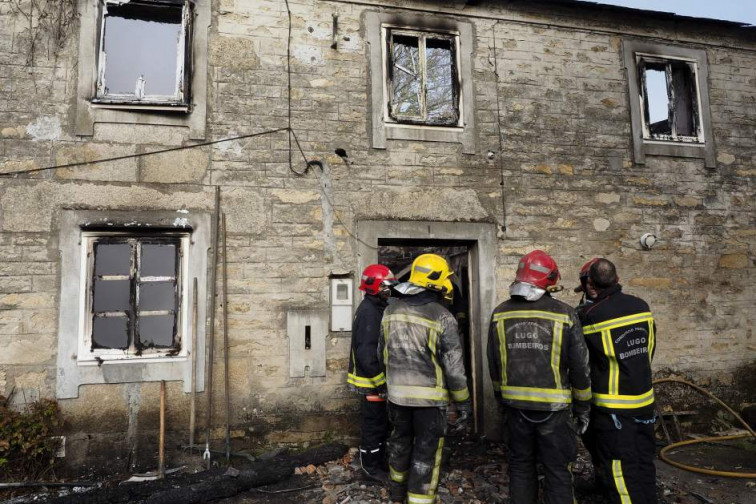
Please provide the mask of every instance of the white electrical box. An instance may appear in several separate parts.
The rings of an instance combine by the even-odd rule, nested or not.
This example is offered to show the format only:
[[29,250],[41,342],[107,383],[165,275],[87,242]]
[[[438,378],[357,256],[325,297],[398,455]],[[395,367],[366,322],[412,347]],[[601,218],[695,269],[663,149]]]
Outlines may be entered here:
[[351,331],[352,323],[353,293],[353,281],[351,277],[346,278],[331,278],[331,291],[330,295],[331,303],[331,331]]

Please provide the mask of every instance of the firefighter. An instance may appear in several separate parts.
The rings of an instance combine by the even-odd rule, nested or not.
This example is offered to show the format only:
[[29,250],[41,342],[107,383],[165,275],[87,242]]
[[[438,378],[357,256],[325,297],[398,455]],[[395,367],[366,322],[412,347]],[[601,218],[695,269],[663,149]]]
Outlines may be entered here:
[[590,266],[588,286],[595,288],[597,294],[593,303],[582,308],[579,315],[590,354],[592,394],[591,426],[586,438],[591,446],[594,468],[599,486],[612,504],[648,504],[657,502],[655,483],[654,393],[652,383],[651,363],[655,349],[656,329],[654,320],[647,303],[639,298],[623,293],[614,264],[606,259],[599,259]]
[[578,311],[585,305],[593,303],[597,293],[592,284],[589,287],[588,282],[589,271],[591,266],[600,258],[594,257],[582,266],[579,272],[579,280],[580,284],[574,290],[575,293],[583,293],[579,304],[576,310]]
[[384,483],[388,482],[388,474],[385,467],[385,443],[388,432],[388,421],[385,394],[385,376],[379,363],[377,351],[381,320],[389,299],[392,287],[398,283],[389,268],[380,264],[373,264],[366,267],[363,272],[359,289],[365,292],[365,297],[357,309],[353,322],[350,356],[347,379],[350,389],[360,394],[361,406],[361,442],[359,447],[361,467],[366,477]]
[[456,403],[459,416],[457,424],[464,425],[471,414],[470,395],[468,389],[457,325],[453,315],[442,305],[443,297],[449,286],[446,282],[452,273],[445,259],[435,254],[424,254],[417,257],[412,264],[409,281],[398,285],[395,289],[405,296],[388,306],[384,314],[379,345],[383,359],[387,383],[389,417],[392,427],[388,442],[390,481],[390,497],[393,502],[406,500],[407,504],[431,504],[436,502],[436,492],[439,480],[441,458],[447,424],[447,409],[450,399]]
[[571,467],[577,455],[577,434],[582,434],[588,426],[591,394],[587,349],[576,314],[570,306],[551,297],[551,292],[562,290],[557,286],[560,276],[555,260],[544,251],[536,250],[523,256],[519,262],[515,280],[510,287],[510,299],[497,306],[491,317],[487,352],[491,378],[504,420],[509,447],[509,469],[511,502],[515,504],[536,504],[538,496],[538,480],[536,464],[542,464],[545,472],[544,501],[548,504],[573,504],[573,494]]

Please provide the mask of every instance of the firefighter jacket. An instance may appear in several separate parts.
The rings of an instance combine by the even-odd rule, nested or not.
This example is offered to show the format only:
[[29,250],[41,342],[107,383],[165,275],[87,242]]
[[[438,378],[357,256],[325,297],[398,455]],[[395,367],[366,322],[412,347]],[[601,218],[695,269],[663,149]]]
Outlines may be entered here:
[[384,365],[389,401],[400,406],[438,407],[448,405],[450,398],[457,403],[470,399],[463,361],[463,353],[459,337],[457,323],[451,313],[440,304],[440,294],[427,290],[418,294],[398,299],[387,308],[384,314],[378,348]]
[[385,391],[385,377],[378,359],[377,349],[381,323],[386,304],[380,297],[367,294],[358,307],[353,320],[350,356],[348,368],[347,380],[350,389],[364,395],[376,394]]
[[578,313],[590,354],[593,405],[609,412],[627,415],[643,415],[653,413],[654,394],[652,383],[651,362],[655,349],[655,323],[647,303],[641,299],[622,292],[618,284],[601,292],[592,304],[583,306]]
[[546,294],[537,301],[527,301],[519,296],[514,296],[497,306],[491,317],[487,352],[490,372],[496,397],[511,407],[520,409],[546,411],[559,411],[569,407],[573,399],[586,405],[591,398],[588,357],[588,353],[577,317],[570,306]]

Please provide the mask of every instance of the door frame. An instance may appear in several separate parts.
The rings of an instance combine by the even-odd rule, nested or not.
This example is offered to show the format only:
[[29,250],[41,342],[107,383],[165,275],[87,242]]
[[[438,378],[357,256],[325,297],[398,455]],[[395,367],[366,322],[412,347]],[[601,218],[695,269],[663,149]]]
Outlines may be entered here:
[[496,296],[496,277],[497,235],[496,224],[490,223],[361,220],[357,222],[357,271],[361,272],[366,266],[377,262],[379,239],[390,239],[464,241],[469,243],[469,268],[471,285],[470,294],[470,334],[473,374],[471,394],[475,413],[475,423],[476,431],[494,439],[500,436],[499,416],[494,397],[485,350],[487,345],[489,320],[495,306]]

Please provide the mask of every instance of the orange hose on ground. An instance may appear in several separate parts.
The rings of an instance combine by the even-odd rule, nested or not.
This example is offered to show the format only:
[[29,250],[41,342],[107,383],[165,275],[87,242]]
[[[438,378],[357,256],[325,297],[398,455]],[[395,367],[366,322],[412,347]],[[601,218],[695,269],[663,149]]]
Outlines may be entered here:
[[666,453],[670,450],[684,446],[703,443],[745,438],[751,436],[756,437],[756,433],[745,420],[727,405],[711,393],[700,387],[694,384],[684,380],[676,378],[661,378],[653,381],[654,385],[661,383],[681,383],[691,387],[706,396],[714,400],[730,413],[748,430],[750,434],[743,434],[727,436],[709,437],[698,439],[682,441],[668,445],[661,450],[659,455],[660,459],[669,464],[688,471],[702,474],[726,477],[756,479],[756,473],[745,473],[705,469],[689,465],[674,461],[668,458]]
[[746,473],[723,471],[706,469],[688,465],[670,459],[666,456],[666,452],[672,449],[693,444],[745,438],[750,436],[750,434],[741,434],[739,435],[712,437],[683,441],[666,446],[661,450],[659,455],[660,459],[669,464],[688,471],[702,474],[719,476],[737,478],[749,478],[756,479],[756,473]]

